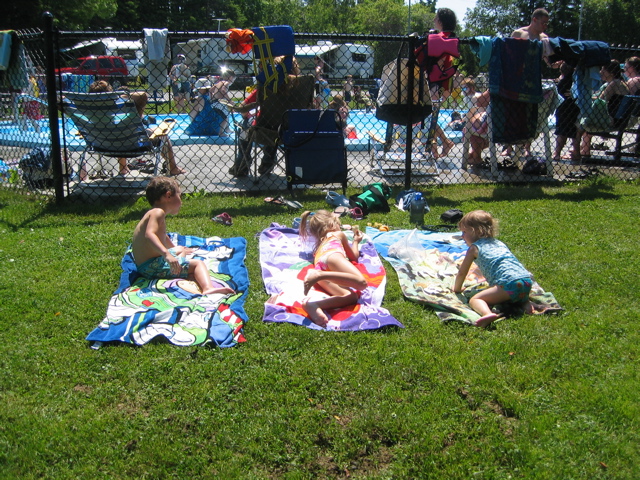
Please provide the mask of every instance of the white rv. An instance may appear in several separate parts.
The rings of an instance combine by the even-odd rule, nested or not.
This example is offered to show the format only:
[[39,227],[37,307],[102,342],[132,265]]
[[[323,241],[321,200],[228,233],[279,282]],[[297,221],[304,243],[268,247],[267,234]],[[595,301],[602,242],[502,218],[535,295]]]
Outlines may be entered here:
[[174,58],[179,53],[184,54],[186,58],[186,62],[191,68],[192,73],[196,75],[199,71],[201,75],[208,74],[219,74],[228,69],[234,70],[237,75],[248,75],[252,74],[252,63],[253,57],[251,53],[246,55],[240,54],[233,54],[226,51],[226,42],[224,38],[204,38],[190,40],[186,42],[176,44],[173,51]]
[[296,58],[303,74],[314,73],[315,64],[315,58],[318,57],[324,61],[324,74],[329,77],[334,78],[343,78],[347,75],[351,75],[355,78],[366,79],[373,78],[374,74],[374,53],[373,48],[367,45],[359,44],[334,44],[329,41],[320,41],[315,45],[296,45]]

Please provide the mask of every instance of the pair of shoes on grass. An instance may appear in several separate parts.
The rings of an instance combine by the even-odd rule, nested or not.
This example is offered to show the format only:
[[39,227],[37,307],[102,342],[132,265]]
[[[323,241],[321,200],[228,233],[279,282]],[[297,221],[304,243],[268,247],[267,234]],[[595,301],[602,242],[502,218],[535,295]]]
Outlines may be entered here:
[[276,197],[267,197],[263,200],[267,203],[286,206],[292,209],[302,209],[303,205],[297,201],[287,199],[281,196]]
[[351,208],[344,206],[339,206],[335,208],[333,213],[339,217],[343,217],[347,215],[356,220],[363,220],[364,216],[362,209],[358,207]]
[[228,213],[224,212],[216,216],[211,219],[213,221],[224,225],[229,226],[233,225],[232,217],[231,217]]

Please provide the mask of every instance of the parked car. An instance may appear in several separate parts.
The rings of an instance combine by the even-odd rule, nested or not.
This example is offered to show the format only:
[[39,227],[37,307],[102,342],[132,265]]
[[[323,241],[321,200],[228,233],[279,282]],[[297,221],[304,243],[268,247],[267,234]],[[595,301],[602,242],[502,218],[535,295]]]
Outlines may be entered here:
[[109,81],[114,89],[129,81],[129,72],[126,64],[123,58],[118,56],[101,55],[99,56],[91,56],[79,58],[75,60],[72,66],[60,68],[59,73],[64,74],[93,75],[98,79],[103,79]]

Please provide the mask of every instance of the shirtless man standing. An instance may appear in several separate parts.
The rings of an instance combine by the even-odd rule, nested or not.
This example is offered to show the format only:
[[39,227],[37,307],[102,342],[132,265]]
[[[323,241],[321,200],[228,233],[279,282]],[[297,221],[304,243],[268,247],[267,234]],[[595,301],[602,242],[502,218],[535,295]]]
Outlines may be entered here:
[[527,26],[515,30],[510,37],[535,40],[541,40],[549,37],[544,33],[548,26],[550,16],[547,10],[539,8],[532,13],[531,23]]
[[[535,40],[542,40],[549,37],[544,33],[548,26],[549,22],[550,16],[547,10],[543,8],[539,8],[533,11],[530,24],[527,26],[517,29],[512,33],[511,37],[515,38]],[[527,142],[525,145],[525,156],[530,156],[530,150],[531,142]],[[512,147],[509,147],[500,155],[505,156],[510,156],[513,152]],[[543,60],[547,61],[546,56]]]

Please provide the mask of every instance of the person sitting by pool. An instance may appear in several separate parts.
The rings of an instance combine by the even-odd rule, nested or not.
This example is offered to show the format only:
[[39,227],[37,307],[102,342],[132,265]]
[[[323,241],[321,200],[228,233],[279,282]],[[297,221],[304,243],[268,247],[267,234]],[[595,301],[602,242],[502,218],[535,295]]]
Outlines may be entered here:
[[372,108],[372,102],[367,92],[363,91],[361,87],[356,85],[353,91],[353,99],[357,108],[362,108],[363,106],[366,110],[366,112],[370,112]]
[[[167,161],[169,168],[169,175],[173,176],[187,173],[187,171],[177,166],[171,142],[168,136],[163,146],[161,153],[162,158]],[[148,101],[148,96],[146,92],[132,92],[134,93],[123,92],[121,97],[126,100],[131,100],[134,104],[139,115],[143,119],[146,105]],[[100,80],[92,83],[89,88],[89,93],[113,92],[112,86],[106,80]],[[118,158],[120,175],[128,175],[130,171],[126,158]],[[159,142],[160,138],[155,138],[153,142]],[[152,133],[152,129],[147,129],[148,134]]]
[[229,124],[228,119],[230,112],[229,108],[233,106],[232,100],[229,94],[230,87],[234,82],[236,78],[236,73],[232,70],[225,70],[220,81],[219,81],[212,86],[210,90],[211,107],[223,113],[224,117],[220,125],[218,133],[219,136],[228,136],[229,133],[228,128]]
[[352,125],[348,125],[349,108],[342,95],[338,94],[333,97],[332,101],[328,104],[328,109],[335,110],[338,114],[340,118],[340,122],[343,132],[345,138],[352,139],[357,139],[357,133],[355,127]]
[[195,85],[197,96],[194,104],[189,114],[191,118],[191,123],[185,130],[186,134],[192,136],[210,136],[219,135],[221,131],[223,122],[226,121],[227,114],[219,108],[215,107],[210,94],[210,90],[212,86],[208,78],[200,78]]
[[448,124],[447,127],[454,131],[463,131],[466,121],[462,117],[461,113],[457,111],[453,111],[451,114],[451,120]]

